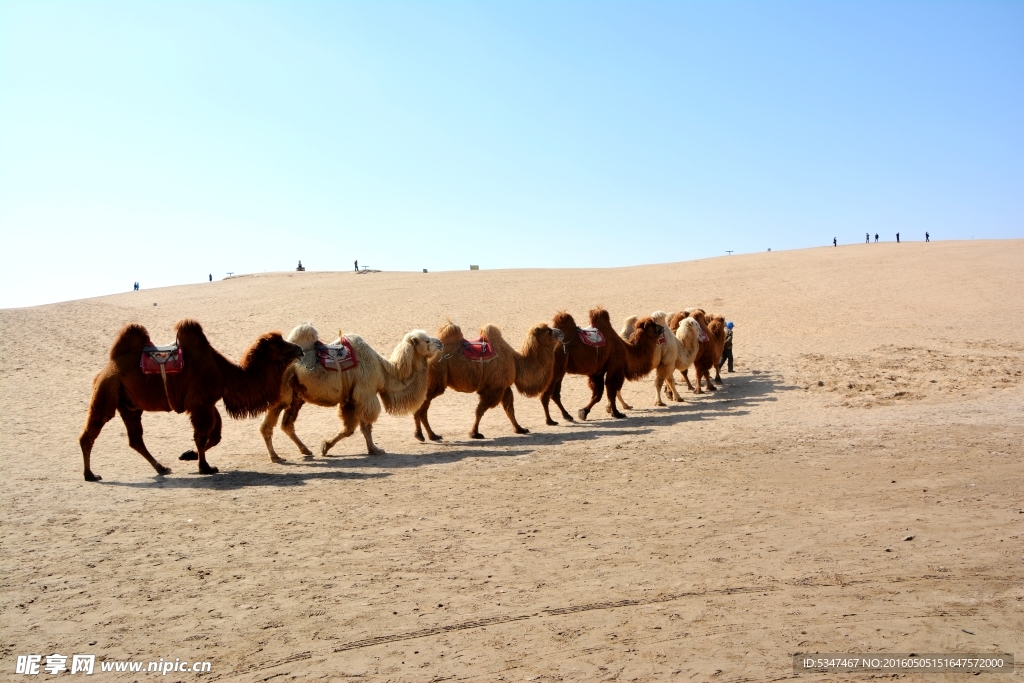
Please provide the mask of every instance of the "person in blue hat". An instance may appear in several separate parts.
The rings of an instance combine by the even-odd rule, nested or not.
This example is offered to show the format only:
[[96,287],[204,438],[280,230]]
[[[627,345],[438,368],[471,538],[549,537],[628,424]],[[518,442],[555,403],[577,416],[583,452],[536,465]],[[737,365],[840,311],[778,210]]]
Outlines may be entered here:
[[733,338],[733,322],[729,321],[726,325],[726,337],[722,354],[717,370],[720,373],[722,367],[728,360],[728,372],[733,373],[733,352],[732,348]]

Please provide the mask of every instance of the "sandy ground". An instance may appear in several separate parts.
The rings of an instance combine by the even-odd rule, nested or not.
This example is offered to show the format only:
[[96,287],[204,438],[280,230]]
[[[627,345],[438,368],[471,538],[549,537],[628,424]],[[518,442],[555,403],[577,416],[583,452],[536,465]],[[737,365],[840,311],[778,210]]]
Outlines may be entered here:
[[[1024,241],[868,245],[757,254],[614,270],[423,273],[276,273],[1,312],[2,581],[0,666],[12,679],[17,654],[94,653],[103,659],[211,661],[205,680],[542,681],[649,681],[867,680],[871,675],[793,674],[794,652],[1009,652],[1024,657]],[[566,308],[581,320],[593,304],[607,305],[616,324],[630,314],[702,305],[735,321],[736,369],[719,392],[656,409],[651,379],[626,385],[629,419],[612,420],[598,407],[589,422],[546,427],[538,400],[517,397],[517,414],[530,435],[514,436],[500,408],[483,419],[484,442],[467,439],[475,397],[449,392],[433,403],[432,424],[446,440],[422,445],[412,438],[412,417],[382,417],[374,434],[388,456],[368,457],[358,436],[334,447],[335,457],[303,460],[280,432],[275,443],[289,464],[270,463],[254,420],[226,423],[223,442],[209,456],[223,473],[204,477],[176,457],[192,439],[186,416],[147,413],[144,422],[149,449],[175,472],[161,479],[128,445],[119,420],[109,423],[94,449],[93,468],[105,481],[84,483],[77,441],[94,377],[122,323],[141,321],[157,343],[170,341],[175,320],[195,316],[218,348],[235,359],[258,334],[312,320],[326,337],[338,329],[361,334],[384,354],[411,328],[435,330],[448,316],[468,331],[491,321],[517,346],[528,327]],[[307,405],[297,428],[314,445],[339,428],[334,411]],[[568,377],[564,401],[572,412],[585,401],[585,379]]]

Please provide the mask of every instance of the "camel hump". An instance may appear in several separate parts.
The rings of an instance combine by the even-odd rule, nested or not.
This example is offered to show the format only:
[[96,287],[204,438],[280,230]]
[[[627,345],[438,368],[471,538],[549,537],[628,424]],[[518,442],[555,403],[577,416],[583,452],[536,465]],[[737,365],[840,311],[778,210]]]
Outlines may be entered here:
[[210,348],[210,345],[199,322],[193,319],[183,319],[176,324],[175,329],[178,342],[184,347],[193,349]]
[[668,323],[668,313],[662,310],[658,310],[651,313],[650,317],[657,323],[665,327]]
[[567,311],[558,311],[553,319],[553,326],[557,328],[565,330],[565,329],[574,330],[577,328],[574,318]]
[[319,339],[317,330],[310,323],[302,323],[291,330],[287,335],[286,340],[299,346],[306,352],[314,348]]
[[670,329],[675,333],[678,329],[682,320],[684,320],[687,316],[685,312],[677,312],[671,316],[669,324]]
[[635,328],[638,316],[634,315],[625,319],[620,334],[624,339],[629,339]]
[[494,346],[501,344],[504,340],[500,328],[492,324],[486,324],[480,328],[480,336]]
[[438,339],[444,344],[451,344],[461,342],[464,338],[461,328],[456,324],[449,321],[438,329]]
[[128,352],[142,351],[141,348],[151,343],[148,332],[142,325],[135,323],[131,323],[123,327],[119,332],[110,350],[109,356],[112,360]]
[[610,332],[615,334],[610,321],[610,315],[606,309],[599,307],[590,311],[590,321],[592,326],[606,333]]

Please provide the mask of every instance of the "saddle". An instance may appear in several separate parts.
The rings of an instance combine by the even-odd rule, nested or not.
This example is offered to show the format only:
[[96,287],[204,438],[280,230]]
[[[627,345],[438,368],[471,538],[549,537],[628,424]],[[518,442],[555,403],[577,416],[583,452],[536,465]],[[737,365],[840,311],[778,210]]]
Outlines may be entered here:
[[183,369],[184,356],[183,351],[177,343],[164,346],[155,346],[151,343],[143,348],[140,361],[140,367],[143,373],[147,375],[157,374],[161,376],[169,408],[173,411],[178,412],[170,397],[167,381],[167,374],[179,374]]
[[469,360],[476,362],[487,362],[497,357],[497,353],[491,343],[480,337],[470,340],[463,340],[461,343],[461,349],[464,356]]
[[140,364],[143,374],[173,374],[180,373],[183,368],[183,350],[175,343],[170,345],[160,346],[148,345],[143,347]]
[[585,344],[594,347],[602,347],[606,345],[606,339],[601,331],[594,327],[582,328],[582,327],[577,330],[579,339]]
[[318,363],[329,371],[344,371],[349,370],[357,366],[358,362],[350,343],[345,337],[341,337],[340,344],[336,345],[328,345],[317,342],[314,349]]

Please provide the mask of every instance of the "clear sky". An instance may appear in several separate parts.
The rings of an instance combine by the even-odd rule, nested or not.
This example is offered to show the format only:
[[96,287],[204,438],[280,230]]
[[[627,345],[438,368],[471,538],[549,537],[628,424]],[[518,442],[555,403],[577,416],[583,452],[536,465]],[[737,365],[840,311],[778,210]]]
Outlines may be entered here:
[[723,254],[863,241],[864,232],[914,240],[1024,237],[1024,2],[434,2],[204,2],[1,2],[0,11],[0,307],[20,306],[144,288],[223,278],[225,274],[293,269],[300,258],[310,270],[351,270],[353,260],[384,270],[614,266],[683,260]]

